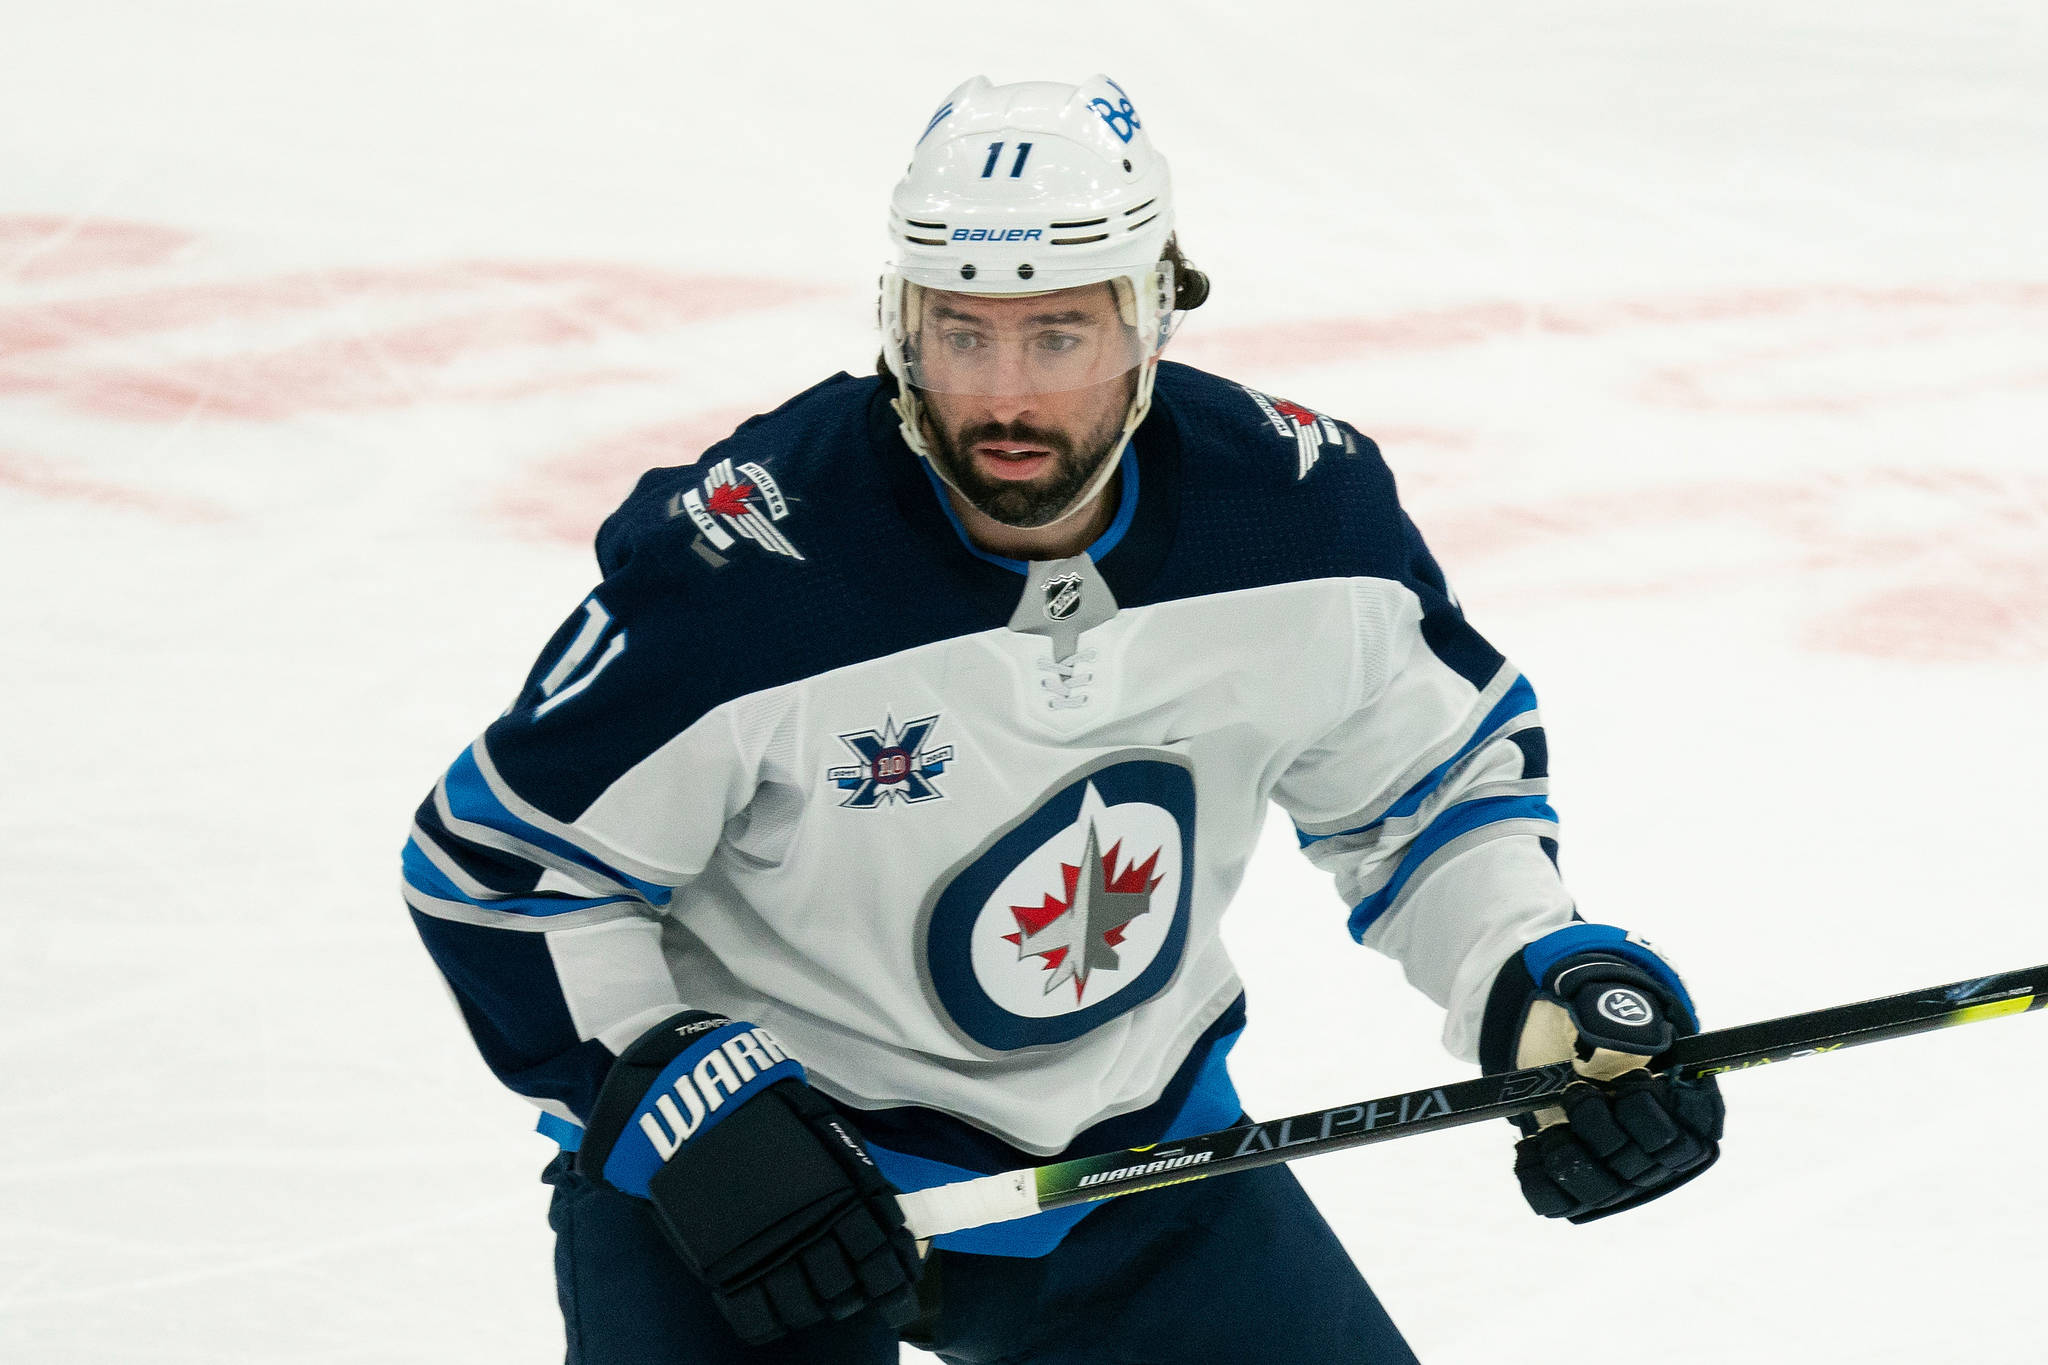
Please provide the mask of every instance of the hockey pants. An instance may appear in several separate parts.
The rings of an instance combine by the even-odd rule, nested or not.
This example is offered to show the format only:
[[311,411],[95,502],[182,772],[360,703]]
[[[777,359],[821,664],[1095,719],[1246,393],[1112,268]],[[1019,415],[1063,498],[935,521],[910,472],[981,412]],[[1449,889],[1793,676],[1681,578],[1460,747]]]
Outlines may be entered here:
[[[1327,1365],[1416,1365],[1414,1356],[1321,1216],[1285,1166],[1273,1166],[1116,1199],[1089,1214],[1044,1258],[1020,1258],[934,1252],[920,1289],[927,1315],[902,1335],[953,1365],[1265,1365],[1296,1361]],[[870,1312],[754,1349],[737,1341],[704,1291],[666,1245],[643,1204],[575,1174],[566,1155],[548,1166],[559,1297],[565,1320],[568,1365],[881,1365],[898,1360],[898,1337]]]

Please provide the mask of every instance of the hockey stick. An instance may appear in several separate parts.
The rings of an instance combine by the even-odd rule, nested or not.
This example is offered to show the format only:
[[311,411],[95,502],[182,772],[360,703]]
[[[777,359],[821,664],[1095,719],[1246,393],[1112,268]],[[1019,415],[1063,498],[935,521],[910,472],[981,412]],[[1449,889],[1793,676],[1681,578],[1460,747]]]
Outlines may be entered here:
[[[1124,1150],[943,1185],[898,1196],[910,1230],[921,1239],[1077,1204],[1538,1109],[1576,1077],[1569,1063],[1556,1063],[1180,1139],[1167,1146]],[[2037,967],[1685,1037],[1654,1061],[1655,1070],[1695,1079],[1966,1023],[2039,1009],[2048,1004],[2048,963]]]

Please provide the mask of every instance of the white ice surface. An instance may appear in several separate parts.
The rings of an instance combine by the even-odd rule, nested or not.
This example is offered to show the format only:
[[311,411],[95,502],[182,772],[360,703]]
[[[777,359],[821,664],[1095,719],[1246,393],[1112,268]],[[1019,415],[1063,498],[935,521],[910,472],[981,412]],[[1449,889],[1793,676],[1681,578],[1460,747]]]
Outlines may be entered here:
[[[1585,910],[1666,944],[1719,1025],[2042,961],[2048,646],[2048,17],[2011,3],[1124,4],[1003,7],[297,3],[15,4],[0,29],[0,1149],[0,1358],[29,1362],[546,1362],[561,1351],[531,1114],[479,1065],[398,905],[395,858],[412,803],[504,699],[590,577],[587,535],[644,464],[671,463],[834,368],[866,368],[884,197],[928,111],[958,78],[1119,77],[1176,165],[1185,243],[1217,284],[1177,351],[1377,433],[1473,616],[1536,680],[1550,723],[1568,876]],[[1306,1162],[1299,1171],[1430,1365],[1583,1362],[1597,1321],[1623,1357],[1674,1364],[2043,1360],[2045,1023],[2034,1017],[1737,1077],[1722,1168],[1672,1200],[1583,1230],[1543,1224],[1520,1206],[1501,1123]],[[1343,934],[1341,908],[1276,826],[1231,923],[1255,1018],[1234,1070],[1250,1107],[1269,1116],[1452,1078],[1431,1007]]]

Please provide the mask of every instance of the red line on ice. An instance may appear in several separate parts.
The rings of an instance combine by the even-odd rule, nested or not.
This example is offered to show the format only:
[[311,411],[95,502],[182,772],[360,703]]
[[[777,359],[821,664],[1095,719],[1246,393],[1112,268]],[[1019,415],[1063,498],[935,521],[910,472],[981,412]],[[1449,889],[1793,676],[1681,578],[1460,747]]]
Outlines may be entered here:
[[[613,366],[442,390],[435,385],[442,372],[467,359],[516,351],[556,351],[618,335],[647,333],[781,306],[815,295],[815,290],[794,282],[726,276],[701,276],[605,263],[478,262],[409,269],[352,269],[301,273],[266,280],[185,286],[18,306],[0,311],[0,393],[43,393],[97,415],[149,421],[179,420],[195,411],[216,417],[267,422],[302,412],[387,408],[434,400],[492,400],[643,377],[645,372]],[[235,323],[296,321],[308,317],[327,334],[287,345],[156,365],[59,357],[85,346]],[[350,309],[369,304],[418,307],[424,302],[452,315],[370,329],[351,326]]]
[[1644,328],[1781,317],[1810,312],[1845,311],[1880,313],[1965,307],[2048,308],[2048,283],[1993,282],[1948,288],[1860,288],[1844,286],[1734,290],[1718,293],[1573,304],[1491,301],[1376,316],[1323,317],[1206,331],[1191,329],[1174,343],[1174,354],[1210,368],[1256,372],[1334,363],[1364,354],[1399,353],[1479,345],[1502,338],[1527,335],[1596,336]]
[[0,277],[24,283],[88,274],[144,268],[167,262],[194,240],[190,234],[161,225],[111,220],[74,219],[53,215],[0,215]]
[[143,513],[159,520],[177,524],[199,524],[218,523],[232,519],[232,513],[216,505],[199,500],[85,478],[55,469],[48,462],[0,451],[0,488],[54,500],[115,508]]
[[[1496,576],[1499,587],[1486,593],[1492,602],[1611,599],[1775,585],[1809,594],[1851,591],[1851,600],[1808,617],[1799,636],[1809,648],[1918,662],[1970,662],[2048,659],[2048,479],[1973,469],[1871,469],[1798,481],[1732,480],[1646,488],[1540,502],[1431,508],[1434,493],[1425,494],[1417,518],[1455,577],[1472,565],[1474,581]],[[1648,531],[1677,533],[1716,528],[1763,533],[1746,546],[1696,558],[1644,563],[1627,558],[1628,576],[1601,578],[1596,568],[1546,570],[1546,548]],[[1917,493],[1922,513],[1904,524],[1858,522],[1859,500]],[[1505,568],[1488,563],[1528,551]]]

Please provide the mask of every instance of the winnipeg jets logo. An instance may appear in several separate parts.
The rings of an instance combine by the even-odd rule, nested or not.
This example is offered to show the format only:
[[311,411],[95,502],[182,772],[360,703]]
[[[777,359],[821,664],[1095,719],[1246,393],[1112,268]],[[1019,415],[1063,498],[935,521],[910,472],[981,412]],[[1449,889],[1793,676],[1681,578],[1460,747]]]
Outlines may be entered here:
[[672,497],[669,506],[670,517],[687,514],[698,527],[708,544],[721,552],[732,549],[740,537],[756,542],[768,551],[801,561],[806,558],[775,525],[789,516],[788,502],[771,474],[756,462],[743,462],[736,468],[729,458],[712,466],[703,485]]
[[1132,750],[1101,757],[1068,777],[942,878],[926,902],[926,983],[942,1015],[971,1043],[997,1052],[1069,1042],[1165,990],[1181,963],[1189,928],[1194,860],[1195,794],[1190,769],[1178,755],[1156,750]]
[[928,749],[924,747],[941,718],[936,714],[898,725],[888,718],[882,730],[866,730],[838,736],[859,762],[828,769],[826,778],[850,793],[839,805],[862,810],[893,801],[916,803],[941,798],[944,794],[933,781],[953,758],[952,746]]
[[[1119,866],[1123,847],[1121,840],[1102,853],[1100,834],[1092,817],[1088,823],[1085,847],[1078,864],[1061,863],[1063,887],[1059,894],[1048,892],[1038,906],[1010,906],[1020,932],[1001,936],[1017,945],[1019,961],[1037,958],[1043,962],[1047,995],[1071,981],[1076,1003],[1083,1003],[1092,974],[1098,970],[1117,971],[1121,965],[1119,950],[1130,922],[1150,911],[1152,894],[1163,878],[1153,875],[1161,854],[1155,847],[1141,864]],[[1100,812],[1101,800],[1091,785],[1084,800],[1083,817],[1089,817],[1088,801]]]
[[1332,419],[1290,401],[1273,397],[1240,385],[1260,408],[1277,435],[1296,441],[1298,461],[1297,481],[1306,477],[1328,447],[1348,455],[1356,454],[1356,440]]

